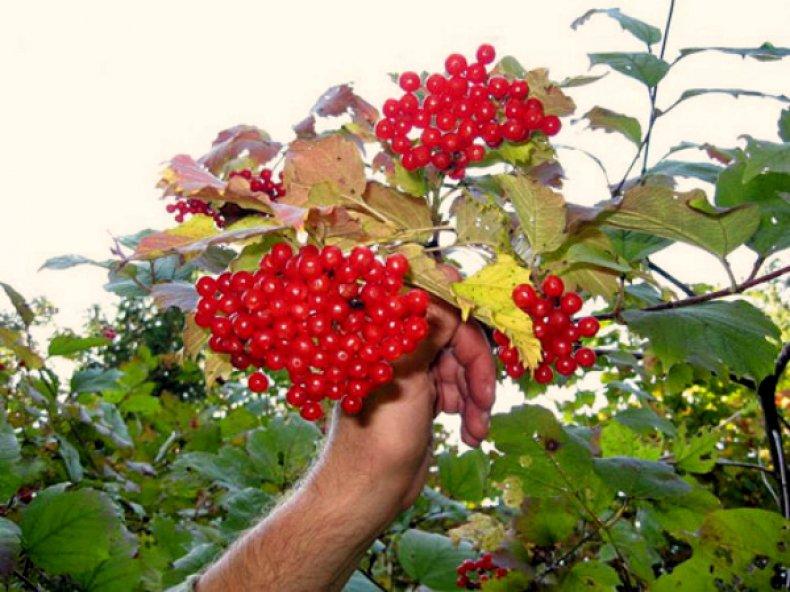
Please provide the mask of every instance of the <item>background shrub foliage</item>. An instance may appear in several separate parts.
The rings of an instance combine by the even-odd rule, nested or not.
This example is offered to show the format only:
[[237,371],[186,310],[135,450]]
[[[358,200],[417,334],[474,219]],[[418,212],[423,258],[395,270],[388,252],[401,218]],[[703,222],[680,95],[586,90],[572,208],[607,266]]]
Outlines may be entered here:
[[[646,46],[643,52],[591,54],[590,59],[624,76],[623,84],[642,84],[650,107],[647,121],[597,106],[582,116],[591,128],[619,134],[635,153],[627,172],[595,209],[567,204],[560,194],[562,172],[554,148],[541,138],[494,152],[485,169],[450,187],[428,174],[409,173],[384,155],[366,164],[382,168],[388,224],[373,224],[366,209],[325,183],[346,174],[378,150],[372,129],[376,111],[345,86],[333,88],[319,101],[285,154],[285,186],[307,190],[301,205],[258,201],[239,179],[225,184],[229,170],[258,167],[279,155],[282,147],[257,128],[242,126],[222,132],[205,158],[174,157],[161,182],[168,194],[198,196],[225,210],[230,225],[219,230],[207,216],[195,216],[175,229],[117,238],[111,261],[92,261],[72,254],[47,261],[44,268],[61,269],[81,264],[104,266],[110,274],[106,288],[121,297],[116,315],[108,320],[96,309],[80,335],[51,328],[52,306],[40,300],[27,301],[11,287],[2,285],[13,306],[0,327],[0,581],[6,590],[156,591],[179,586],[271,508],[299,478],[321,445],[322,426],[305,422],[285,408],[282,375],[268,394],[252,394],[225,359],[202,348],[206,337],[191,319],[196,274],[253,268],[272,240],[294,240],[293,227],[302,224],[312,240],[349,246],[362,241],[404,250],[412,260],[411,282],[459,304],[434,275],[434,259],[473,250],[490,263],[507,261],[530,270],[534,277],[556,272],[589,299],[604,328],[595,340],[600,384],[589,390],[575,376],[561,381],[575,393],[568,402],[535,404],[546,388],[524,378],[517,382],[526,402],[493,417],[490,446],[461,453],[437,426],[436,463],[422,496],[370,548],[346,590],[455,590],[455,568],[462,560],[490,550],[510,574],[485,585],[483,590],[762,590],[783,586],[788,579],[788,467],[781,446],[787,408],[788,315],[781,255],[789,238],[787,194],[790,189],[790,110],[781,111],[777,140],[746,137],[738,148],[683,142],[652,164],[648,159],[651,132],[667,112],[711,93],[766,96],[748,89],[690,89],[660,107],[656,89],[676,64],[704,51],[764,61],[783,59],[790,50],[767,44],[754,48],[683,48],[672,62],[663,55],[672,12],[664,31],[611,9],[589,11],[573,25],[609,16]],[[686,285],[650,261],[651,255],[679,240],[718,257],[732,282],[728,286]],[[567,116],[574,108],[567,89],[594,82],[598,76],[579,76],[551,86],[544,70],[525,70],[514,58],[503,58],[498,70],[530,81],[555,113]],[[742,244],[754,253],[754,268],[746,279],[734,278],[726,256]],[[349,155],[339,170],[320,169],[300,147]],[[499,326],[485,304],[496,297],[491,288],[463,304],[490,326]],[[453,239],[439,242],[411,223],[425,214],[434,226],[453,224]],[[315,134],[316,119],[349,114],[338,130]],[[713,191],[675,192],[678,178],[705,182]],[[33,341],[41,326],[55,332],[47,344]],[[694,160],[677,160],[679,151],[694,154]]]

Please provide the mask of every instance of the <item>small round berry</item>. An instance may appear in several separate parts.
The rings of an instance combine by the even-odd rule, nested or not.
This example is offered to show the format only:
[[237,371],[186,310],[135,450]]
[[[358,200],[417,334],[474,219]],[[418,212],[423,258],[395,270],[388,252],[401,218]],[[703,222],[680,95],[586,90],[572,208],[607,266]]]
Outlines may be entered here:
[[216,281],[212,278],[208,276],[203,276],[197,281],[196,285],[196,289],[199,295],[203,297],[211,297],[216,293],[217,289]]
[[411,92],[417,90],[420,86],[421,82],[418,74],[412,71],[408,71],[401,74],[399,80],[399,84],[402,89],[407,92]]
[[519,284],[513,289],[512,298],[517,307],[525,311],[529,310],[532,305],[537,301],[538,297],[536,292],[532,286],[528,284]]
[[485,66],[481,63],[474,63],[469,65],[466,69],[466,78],[471,82],[477,83],[481,83],[485,81],[488,75]]
[[553,308],[550,302],[544,299],[537,299],[532,305],[529,312],[532,317],[540,319],[546,317],[551,313]]
[[512,82],[509,89],[508,95],[513,98],[518,99],[524,99],[528,95],[529,91],[529,87],[526,81],[522,80],[517,80]]
[[440,74],[431,74],[426,80],[426,87],[429,92],[433,94],[441,94],[445,90],[446,86],[446,79]]
[[476,55],[478,61],[482,64],[489,64],[493,62],[495,58],[496,54],[495,49],[491,44],[481,44],[477,50]]
[[597,334],[597,333],[600,328],[600,324],[598,320],[594,317],[584,317],[578,321],[577,327],[579,332],[581,336],[586,337],[592,337]]
[[501,346],[506,347],[510,345],[510,341],[508,337],[502,332],[495,328],[492,335],[493,340],[497,345]]
[[454,53],[447,57],[445,64],[445,68],[448,74],[453,75],[460,75],[467,68],[467,60],[462,54]]
[[394,130],[392,124],[388,120],[384,119],[378,122],[375,127],[375,134],[378,139],[382,141],[390,140],[394,134]]
[[574,373],[577,368],[577,362],[573,358],[567,357],[563,357],[558,359],[555,363],[555,367],[558,373],[564,376],[568,376]]
[[548,275],[544,280],[541,286],[541,288],[545,296],[550,297],[561,297],[564,291],[564,283],[557,275]]
[[577,312],[582,308],[583,302],[580,296],[575,292],[568,292],[562,296],[560,303],[561,310],[569,315],[575,314]]
[[584,347],[577,350],[574,355],[574,358],[580,367],[581,366],[587,368],[592,367],[595,363],[597,358],[595,352],[589,348]]
[[516,363],[506,365],[505,370],[509,377],[515,380],[519,379],[524,375],[525,371],[525,367],[521,361],[514,362]]
[[316,401],[307,401],[300,409],[300,416],[307,421],[317,421],[324,415],[322,405]]
[[361,410],[363,406],[362,399],[358,397],[346,395],[342,397],[341,402],[341,407],[344,412],[350,415],[354,415],[358,414]]
[[403,277],[409,270],[409,262],[405,255],[401,253],[396,253],[386,258],[386,268],[387,272],[399,277]]
[[267,391],[269,387],[269,381],[266,375],[260,372],[255,372],[249,376],[248,381],[248,386],[251,391],[257,393],[261,393]]
[[570,342],[560,339],[555,339],[551,345],[551,351],[555,354],[560,358],[569,356],[572,351],[572,345]]
[[539,365],[536,369],[534,373],[534,379],[537,383],[542,384],[546,384],[550,383],[553,379],[553,372],[547,364],[544,363]]
[[561,127],[561,123],[558,117],[554,115],[548,115],[543,118],[540,125],[540,128],[543,133],[548,136],[554,136],[560,131]]

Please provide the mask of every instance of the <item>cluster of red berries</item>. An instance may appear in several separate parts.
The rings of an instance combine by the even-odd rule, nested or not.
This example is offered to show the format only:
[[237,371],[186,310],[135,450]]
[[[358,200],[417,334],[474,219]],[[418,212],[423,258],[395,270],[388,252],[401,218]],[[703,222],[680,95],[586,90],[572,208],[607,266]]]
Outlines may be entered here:
[[[540,340],[542,348],[542,363],[535,369],[533,379],[540,384],[549,384],[555,376],[551,366],[561,375],[568,376],[574,373],[578,367],[587,368],[592,367],[596,361],[596,354],[592,349],[579,346],[580,339],[592,337],[598,332],[600,325],[597,319],[590,316],[575,320],[571,317],[582,308],[583,302],[580,296],[575,292],[565,292],[564,284],[560,278],[554,275],[548,275],[541,284],[540,294],[530,284],[520,284],[513,289],[512,297],[515,304],[532,318],[534,335]],[[498,356],[505,366],[506,372],[514,379],[520,378],[524,372],[524,368],[518,356],[518,352],[503,333],[494,331],[494,340],[498,347]]]
[[529,96],[529,86],[525,80],[509,80],[502,76],[490,76],[486,66],[495,59],[495,51],[492,45],[484,44],[477,49],[477,61],[469,64],[464,56],[456,53],[450,55],[445,62],[446,75],[435,73],[422,80],[417,73],[409,71],[400,74],[399,85],[406,93],[399,99],[391,98],[385,101],[382,111],[385,117],[376,124],[375,132],[378,139],[388,143],[393,152],[400,155],[403,166],[408,170],[416,170],[431,165],[455,179],[463,179],[467,165],[483,160],[487,147],[496,148],[504,141],[515,143],[527,141],[534,132],[539,131],[549,136],[555,135],[561,127],[559,117],[544,114],[543,105],[539,99]]
[[217,227],[223,227],[225,223],[223,216],[208,203],[200,199],[194,198],[178,198],[176,202],[166,206],[167,213],[175,213],[174,219],[178,223],[182,223],[188,214],[195,215],[204,215],[212,217]]
[[[311,245],[303,246],[296,254],[287,243],[277,243],[262,259],[257,271],[226,272],[215,278],[204,276],[196,284],[199,300],[195,317],[197,325],[212,330],[209,345],[214,352],[230,354],[233,366],[242,371],[252,367],[274,371],[286,369],[292,382],[286,397],[288,403],[298,408],[304,420],[317,420],[323,416],[322,399],[339,400],[345,413],[356,414],[361,410],[364,398],[375,388],[390,382],[393,377],[392,362],[404,354],[413,352],[429,331],[426,313],[430,299],[425,291],[415,289],[402,293],[404,276],[409,272],[409,261],[401,254],[394,254],[379,262],[369,248],[357,246],[346,256],[335,245],[319,249]],[[248,385],[253,392],[264,392],[270,387],[266,374],[256,371],[249,376]]]
[[238,176],[250,181],[250,190],[254,192],[262,192],[268,195],[270,199],[275,200],[285,195],[285,189],[283,181],[283,172],[279,173],[277,183],[273,179],[273,170],[266,168],[262,168],[258,174],[254,174],[248,169],[235,170],[229,173],[228,179]]
[[456,586],[462,589],[471,590],[480,589],[483,584],[493,578],[497,579],[505,577],[509,571],[505,568],[496,566],[490,553],[486,553],[477,560],[468,559],[463,561],[456,569],[457,577],[456,582]]

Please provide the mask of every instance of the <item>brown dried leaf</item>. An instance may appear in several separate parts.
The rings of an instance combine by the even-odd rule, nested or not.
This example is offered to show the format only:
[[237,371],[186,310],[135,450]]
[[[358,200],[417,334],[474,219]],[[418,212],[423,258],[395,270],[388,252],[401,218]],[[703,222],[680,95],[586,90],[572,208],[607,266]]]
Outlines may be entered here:
[[212,149],[197,161],[215,174],[219,173],[227,162],[237,157],[244,151],[248,151],[248,158],[258,165],[267,163],[279,152],[282,147],[280,143],[272,141],[266,132],[256,127],[247,125],[238,125],[231,128],[221,131],[212,144]]
[[[367,185],[363,197],[366,204],[402,230],[411,232],[433,227],[433,223],[430,209],[424,197],[416,197],[396,190],[371,180]],[[430,236],[430,232],[419,232],[412,238],[416,241]]]
[[363,160],[357,147],[352,141],[338,134],[332,134],[312,140],[298,139],[291,144],[287,152],[284,170],[284,179],[286,194],[279,202],[299,206],[307,202],[310,190],[315,185],[326,182],[332,183],[342,193],[358,199],[364,191],[366,180]]
[[567,116],[574,112],[576,107],[574,102],[569,96],[565,95],[559,86],[548,79],[548,70],[544,68],[538,68],[527,72],[526,77],[530,90],[530,95],[535,97],[542,101],[545,113],[560,116]]
[[311,139],[316,137],[315,123],[316,123],[315,117],[311,114],[300,122],[293,126],[293,129],[298,139]]
[[185,318],[184,328],[182,337],[183,339],[183,353],[188,359],[195,360],[203,347],[207,343],[209,336],[209,332],[196,324],[194,318],[194,314],[188,314]]

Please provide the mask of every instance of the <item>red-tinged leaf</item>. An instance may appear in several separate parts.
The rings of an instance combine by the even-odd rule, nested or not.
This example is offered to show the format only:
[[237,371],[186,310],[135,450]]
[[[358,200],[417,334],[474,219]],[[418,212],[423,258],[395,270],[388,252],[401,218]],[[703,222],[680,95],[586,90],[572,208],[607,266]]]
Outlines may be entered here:
[[543,104],[545,113],[560,116],[566,116],[572,114],[576,107],[574,101],[568,96],[564,94],[560,87],[551,81],[548,76],[549,74],[548,70],[544,68],[539,68],[527,72],[525,77],[528,83],[530,90],[530,95],[539,99]]
[[284,226],[296,229],[301,229],[304,225],[304,221],[308,214],[308,210],[300,207],[284,203],[275,202],[270,205],[276,219]]
[[359,221],[354,217],[343,207],[333,207],[331,208],[314,208],[310,210],[305,222],[306,230],[321,243],[335,244],[339,246],[349,243],[355,243],[364,242],[367,237]]
[[165,190],[165,195],[183,195],[192,196],[207,193],[217,196],[223,192],[226,186],[224,182],[207,170],[188,155],[181,154],[176,156],[171,160],[169,165],[162,174],[162,178],[158,185]]
[[157,306],[161,309],[166,309],[170,307],[175,307],[185,312],[189,312],[194,310],[197,304],[199,298],[195,287],[192,283],[181,281],[174,281],[174,282],[152,285],[151,294]]
[[267,133],[253,126],[245,125],[238,125],[231,128],[221,131],[212,144],[212,149],[197,161],[216,174],[220,172],[227,162],[239,156],[242,152],[246,152],[247,157],[259,165],[266,163],[276,156],[283,146],[279,143],[272,141]]
[[382,151],[377,154],[373,159],[372,164],[372,168],[375,170],[380,170],[389,175],[393,174],[395,169],[394,161],[390,155]]
[[342,193],[358,200],[364,191],[366,183],[364,164],[358,148],[350,139],[338,134],[332,134],[313,140],[297,140],[292,143],[287,151],[284,172],[284,181],[286,188],[286,194],[279,202],[300,206],[306,203],[310,190],[314,185],[327,182],[332,184]]
[[316,137],[315,123],[316,123],[315,117],[311,114],[300,122],[293,126],[293,129],[298,139],[311,139]]
[[370,104],[354,93],[352,87],[347,84],[341,84],[330,88],[322,95],[313,107],[312,112],[322,117],[337,116],[349,113],[356,123],[367,123],[370,127],[376,122],[379,116],[378,111]]

